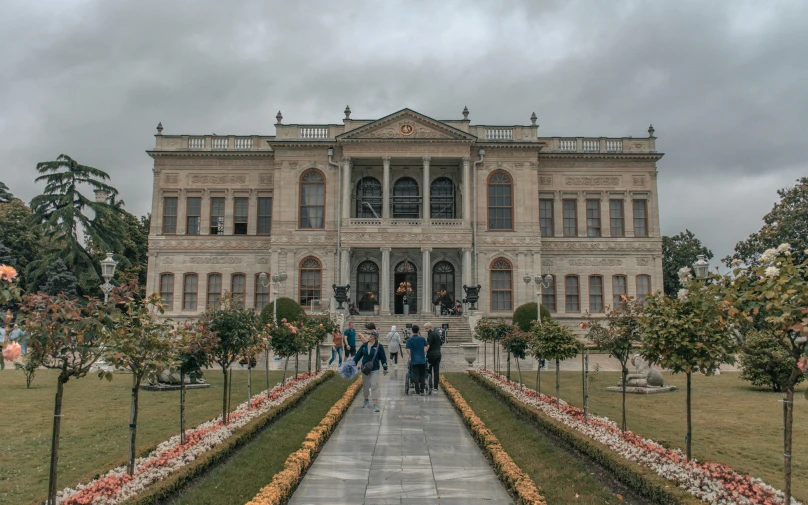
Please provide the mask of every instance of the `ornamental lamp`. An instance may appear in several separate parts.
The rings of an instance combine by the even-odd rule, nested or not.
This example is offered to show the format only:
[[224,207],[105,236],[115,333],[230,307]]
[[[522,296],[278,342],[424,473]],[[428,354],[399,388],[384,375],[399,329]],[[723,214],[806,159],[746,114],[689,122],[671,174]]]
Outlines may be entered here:
[[106,253],[106,258],[100,261],[102,269],[102,277],[108,282],[113,278],[118,262],[113,259],[113,253]]
[[260,285],[264,287],[268,287],[269,283],[269,279],[267,273],[263,272],[259,274],[259,281]]
[[699,253],[697,261],[693,265],[694,272],[697,278],[704,278],[708,275],[709,265],[705,255]]
[[543,281],[540,275],[537,275],[535,280],[537,284],[541,284],[544,288],[548,288],[552,285],[553,281],[553,276],[549,273],[544,276]]
[[523,278],[523,280],[526,285],[530,283],[531,282],[531,278],[529,274],[525,274]]

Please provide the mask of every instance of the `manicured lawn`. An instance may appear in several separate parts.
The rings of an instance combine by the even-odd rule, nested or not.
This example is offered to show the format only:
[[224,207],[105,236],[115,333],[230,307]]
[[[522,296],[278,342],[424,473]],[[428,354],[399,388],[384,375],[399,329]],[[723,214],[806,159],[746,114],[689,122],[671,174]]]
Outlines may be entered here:
[[208,473],[182,492],[180,497],[169,503],[176,505],[241,505],[253,498],[260,489],[271,482],[273,475],[283,469],[283,465],[289,454],[299,449],[307,434],[321,421],[333,404],[341,398],[351,383],[335,375],[310,394],[292,410],[273,423],[248,444],[239,450],[225,462]]
[[[7,369],[0,372],[0,494],[0,504],[18,505],[33,501],[44,502],[46,498],[54,401],[57,372],[39,370],[30,390],[26,389],[23,372]],[[65,388],[59,462],[59,489],[78,484],[125,462],[127,455],[127,441],[131,388],[131,375],[117,374],[111,382],[100,380],[95,376],[70,381]],[[141,453],[179,432],[179,392],[141,392],[137,440]],[[186,427],[190,428],[221,413],[222,375],[221,370],[208,370],[205,375],[212,387],[186,392]],[[233,373],[232,408],[247,399],[247,371],[235,369]],[[253,371],[253,395],[265,389],[265,372]],[[269,372],[272,386],[280,381],[282,372]]]
[[614,504],[621,502],[610,489],[595,478],[586,466],[529,423],[515,418],[508,408],[491,393],[471,379],[466,373],[449,373],[445,376],[499,440],[503,447],[520,468],[529,475],[549,503]]
[[[719,376],[709,377],[698,375],[693,376],[692,401],[693,423],[693,454],[695,458],[727,464],[737,471],[761,478],[769,484],[779,489],[783,487],[782,472],[782,402],[783,394],[763,391],[740,379],[738,373],[725,373]],[[630,430],[649,438],[666,441],[672,446],[684,449],[684,439],[686,431],[685,376],[663,373],[666,383],[679,387],[679,391],[657,395],[627,395],[627,423]],[[792,484],[794,496],[808,502],[808,480],[802,477],[808,474],[808,401],[804,397],[805,383],[799,385],[794,405],[793,472]],[[619,423],[621,418],[621,393],[605,391],[605,387],[616,385],[621,375],[616,372],[590,372],[594,379],[590,387],[589,411],[607,417]],[[576,406],[582,407],[582,381],[580,372],[561,372],[561,398]],[[555,371],[543,371],[541,375],[542,393],[555,395]],[[535,387],[535,370],[523,372],[523,381],[530,388]],[[512,369],[511,380],[518,380],[516,372]]]

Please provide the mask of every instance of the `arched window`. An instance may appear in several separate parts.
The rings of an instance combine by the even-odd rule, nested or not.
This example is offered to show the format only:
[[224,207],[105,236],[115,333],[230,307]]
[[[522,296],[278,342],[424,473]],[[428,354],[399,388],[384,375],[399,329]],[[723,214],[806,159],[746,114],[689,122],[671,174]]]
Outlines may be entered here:
[[440,177],[432,181],[430,195],[430,215],[432,219],[455,219],[455,199],[454,184],[451,179],[444,177]]
[[269,302],[269,280],[267,280],[266,286],[262,285],[260,278],[259,279],[260,274],[256,274],[255,279],[255,285],[254,306],[257,311],[261,311]]
[[651,279],[649,275],[638,275],[636,278],[637,296],[637,300],[644,301],[651,292]]
[[418,183],[413,178],[407,177],[402,177],[395,182],[393,189],[393,217],[405,219],[417,219],[419,215],[420,200]]
[[624,307],[626,304],[626,300],[623,300],[623,296],[628,296],[627,289],[627,280],[625,275],[614,275],[613,278],[613,308]]
[[513,202],[512,179],[505,171],[495,171],[489,176],[488,183],[488,229],[498,229],[509,230],[513,229]]
[[165,309],[169,311],[173,310],[174,284],[174,275],[169,273],[160,275],[160,296],[164,305]]
[[307,257],[301,261],[300,265],[299,286],[299,302],[301,306],[310,306],[312,301],[316,299],[321,299],[321,287],[322,267],[320,261],[313,257]]
[[198,283],[198,274],[185,274],[183,282],[183,310],[197,310]]
[[234,306],[236,307],[245,308],[246,284],[246,275],[242,274],[233,274],[231,277],[231,294]]
[[579,277],[576,275],[569,275],[565,277],[565,312],[580,312],[580,290]]
[[432,273],[433,301],[435,305],[442,304],[447,308],[453,307],[455,298],[455,273],[453,265],[447,261],[439,261],[433,268]]
[[207,308],[218,309],[220,306],[222,290],[222,276],[219,274],[208,274],[207,293]]
[[365,176],[357,183],[356,194],[356,218],[374,218],[382,216],[382,187],[380,182],[375,177]]
[[367,260],[359,264],[357,270],[357,275],[358,295],[359,300],[358,305],[359,310],[366,311],[372,311],[375,305],[379,303],[379,270],[377,265],[373,261]]
[[512,265],[507,259],[499,258],[492,262],[490,270],[491,284],[491,311],[508,311],[513,310],[512,283]]
[[300,203],[299,224],[300,228],[307,229],[320,229],[324,228],[325,213],[325,180],[321,172],[315,169],[310,169],[303,173],[300,180]]

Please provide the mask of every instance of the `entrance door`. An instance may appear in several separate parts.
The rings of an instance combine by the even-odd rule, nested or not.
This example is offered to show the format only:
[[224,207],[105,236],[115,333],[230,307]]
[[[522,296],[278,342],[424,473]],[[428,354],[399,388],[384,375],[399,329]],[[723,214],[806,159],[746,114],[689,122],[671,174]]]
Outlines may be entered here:
[[417,273],[415,265],[411,262],[406,260],[401,262],[396,266],[394,276],[394,304],[395,314],[404,314],[404,302],[406,301],[409,306],[409,313],[413,314],[417,312]]

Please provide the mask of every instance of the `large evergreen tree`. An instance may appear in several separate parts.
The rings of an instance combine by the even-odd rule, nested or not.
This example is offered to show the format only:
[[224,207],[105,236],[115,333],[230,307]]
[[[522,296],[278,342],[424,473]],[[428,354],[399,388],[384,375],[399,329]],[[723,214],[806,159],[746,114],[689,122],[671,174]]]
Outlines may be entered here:
[[6,203],[11,202],[15,198],[6,185],[2,182],[0,182],[0,203]]
[[9,248],[12,260],[10,264],[16,268],[20,276],[20,289],[35,290],[39,286],[35,283],[30,283],[25,271],[28,264],[38,258],[48,246],[43,240],[41,228],[30,223],[32,212],[21,200],[15,199],[7,203],[0,204],[0,243]]
[[[46,185],[43,194],[36,196],[31,202],[34,222],[42,225],[45,237],[56,246],[46,256],[31,263],[28,269],[30,277],[40,282],[47,266],[58,258],[63,260],[65,264],[78,278],[82,291],[87,292],[94,290],[101,281],[99,264],[84,245],[85,239],[90,241],[101,251],[120,251],[123,247],[124,226],[122,216],[122,202],[116,202],[117,190],[105,182],[110,179],[108,174],[100,169],[80,164],[67,155],[62,154],[54,161],[38,163],[36,169],[41,174],[35,182],[45,181]],[[97,201],[82,194],[82,186],[106,192],[108,196],[104,201]],[[88,210],[93,212],[94,218],[87,215]]]
[[71,271],[70,272],[61,259],[57,259],[46,268],[44,275],[45,283],[38,288],[41,292],[50,296],[57,296],[62,293],[69,299],[74,299],[78,298],[78,283],[76,278]]
[[663,250],[663,277],[664,293],[668,296],[676,296],[677,292],[683,287],[679,281],[678,272],[683,266],[691,267],[697,260],[698,254],[703,254],[710,260],[713,256],[713,252],[703,246],[701,242],[691,231],[686,229],[685,231],[671,237],[663,236],[662,248]]

